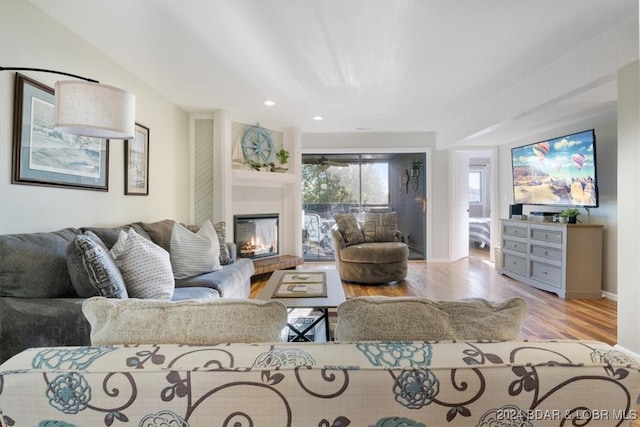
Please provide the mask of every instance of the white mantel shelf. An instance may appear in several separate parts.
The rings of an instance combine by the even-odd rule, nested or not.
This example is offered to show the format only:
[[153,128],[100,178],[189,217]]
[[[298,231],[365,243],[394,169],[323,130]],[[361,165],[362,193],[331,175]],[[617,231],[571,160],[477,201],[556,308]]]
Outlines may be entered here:
[[279,187],[294,183],[296,179],[296,175],[288,172],[282,173],[244,170],[232,170],[232,181],[233,185],[237,185],[269,187]]

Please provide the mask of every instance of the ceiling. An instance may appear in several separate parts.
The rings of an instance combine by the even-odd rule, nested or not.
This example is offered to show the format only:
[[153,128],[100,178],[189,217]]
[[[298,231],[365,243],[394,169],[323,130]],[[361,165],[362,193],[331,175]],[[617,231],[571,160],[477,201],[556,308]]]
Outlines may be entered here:
[[[449,144],[487,144],[491,145],[581,117],[615,110],[617,94],[615,75],[602,75],[600,80],[576,92],[553,97],[553,101],[514,110],[505,118],[474,126],[471,119],[481,104],[555,63],[598,36],[611,31],[634,15],[637,29],[638,0],[486,0],[340,1],[336,0],[264,1],[184,1],[33,0],[33,3],[183,109],[195,113],[225,109],[257,123],[280,127],[298,126],[302,132],[432,132]],[[451,130],[460,124],[461,117],[470,117],[458,132]],[[263,104],[268,98],[276,103],[269,108]]]

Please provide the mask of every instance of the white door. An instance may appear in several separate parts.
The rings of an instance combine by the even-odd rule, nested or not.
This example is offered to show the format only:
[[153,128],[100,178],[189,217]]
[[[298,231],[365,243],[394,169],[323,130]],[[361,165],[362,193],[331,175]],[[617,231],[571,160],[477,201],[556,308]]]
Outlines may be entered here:
[[452,177],[452,215],[450,247],[450,260],[453,261],[470,256],[469,255],[469,158],[468,154],[460,151],[452,151],[452,167],[451,171]]

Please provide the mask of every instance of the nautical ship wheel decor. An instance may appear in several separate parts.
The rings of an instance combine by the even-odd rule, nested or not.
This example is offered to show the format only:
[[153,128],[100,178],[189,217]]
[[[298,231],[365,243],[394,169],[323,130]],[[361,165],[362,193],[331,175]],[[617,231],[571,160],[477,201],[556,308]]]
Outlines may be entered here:
[[266,129],[256,126],[248,129],[245,133],[242,140],[241,145],[243,155],[246,161],[252,164],[263,166],[272,162],[276,151],[270,134]]

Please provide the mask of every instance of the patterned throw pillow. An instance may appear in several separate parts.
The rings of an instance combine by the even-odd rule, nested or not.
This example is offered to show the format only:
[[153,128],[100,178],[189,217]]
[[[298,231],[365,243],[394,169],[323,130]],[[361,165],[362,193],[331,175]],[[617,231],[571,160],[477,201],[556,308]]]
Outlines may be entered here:
[[67,247],[67,265],[70,277],[74,288],[79,297],[86,298],[94,296],[101,296],[109,298],[127,298],[128,296],[124,281],[119,270],[105,245],[95,233],[86,230],[85,233],[74,238]]
[[180,279],[191,277],[221,269],[219,256],[220,252],[220,247],[216,231],[210,221],[207,221],[200,225],[196,233],[192,232],[181,224],[176,222],[173,227],[170,246],[170,257],[172,269],[175,279]]
[[334,216],[334,218],[339,230],[343,237],[347,246],[359,244],[365,242],[363,234],[358,225],[357,220],[355,216],[351,214],[338,214]]
[[393,242],[397,241],[397,215],[396,211],[391,213],[386,213],[376,214],[368,213],[366,214],[363,229],[364,238],[365,242]]
[[130,229],[127,233],[121,230],[119,239],[113,247],[110,252],[123,277],[129,297],[133,298],[170,300],[174,293],[175,283],[169,255],[167,251]]
[[217,234],[220,245],[220,261],[221,265],[228,265],[234,262],[227,246],[226,239],[226,222],[219,222],[214,224],[214,228]]

